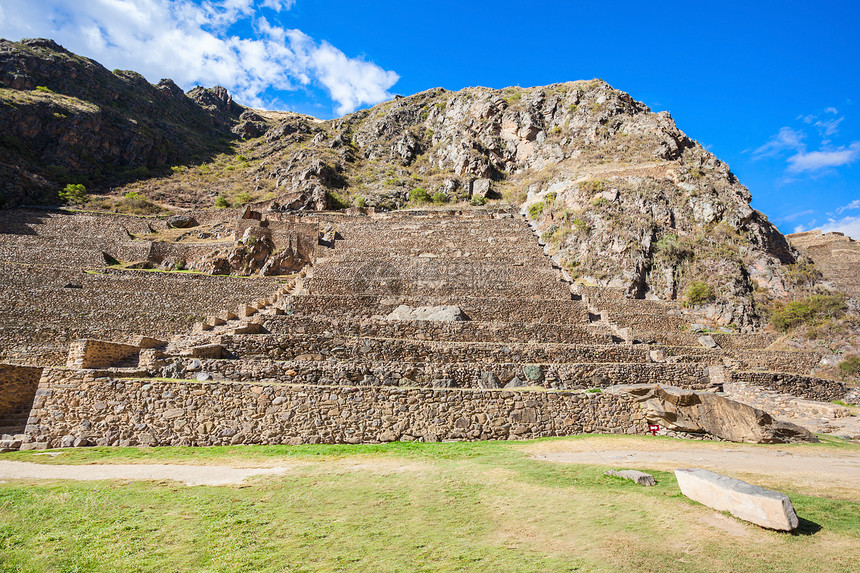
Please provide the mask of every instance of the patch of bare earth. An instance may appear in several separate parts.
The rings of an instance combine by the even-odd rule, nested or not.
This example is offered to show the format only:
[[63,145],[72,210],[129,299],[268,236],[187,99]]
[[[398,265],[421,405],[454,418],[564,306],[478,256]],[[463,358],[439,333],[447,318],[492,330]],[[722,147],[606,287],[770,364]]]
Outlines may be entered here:
[[523,447],[535,460],[564,463],[574,463],[638,469],[648,468],[669,471],[680,468],[699,467],[742,479],[749,478],[761,483],[787,485],[813,494],[826,491],[829,496],[836,494],[847,499],[860,500],[860,451],[797,445],[746,445],[718,442],[693,442],[681,440],[652,440],[637,438],[591,437],[574,440],[533,443]]

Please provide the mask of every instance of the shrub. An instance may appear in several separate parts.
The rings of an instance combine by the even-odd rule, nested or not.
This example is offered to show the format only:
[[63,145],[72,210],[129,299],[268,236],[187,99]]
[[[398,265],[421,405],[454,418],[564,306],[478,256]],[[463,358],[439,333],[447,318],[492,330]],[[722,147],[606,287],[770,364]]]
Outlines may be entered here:
[[669,234],[657,241],[654,245],[654,251],[656,255],[669,263],[673,265],[678,265],[686,259],[690,259],[694,257],[694,252],[690,244],[678,238],[677,235]]
[[241,192],[234,196],[233,201],[234,205],[238,207],[242,206],[247,203],[251,202],[252,197],[249,193],[245,192]]
[[226,208],[229,206],[229,202],[225,196],[224,195],[220,195],[215,199],[214,206],[217,208]]
[[588,222],[580,218],[575,218],[571,220],[571,224],[577,231],[581,233],[586,234],[590,232],[591,228]]
[[86,202],[89,198],[89,196],[84,185],[80,184],[67,184],[64,189],[59,192],[59,197],[61,201],[71,204],[81,204]]
[[130,191],[124,195],[122,199],[118,203],[117,210],[124,213],[137,214],[151,214],[160,212],[162,210],[147,198],[139,193],[134,191]]
[[331,191],[326,191],[326,208],[334,210],[340,210],[349,208],[351,205],[349,199],[342,196],[336,193]]
[[813,295],[803,299],[792,301],[776,309],[771,316],[771,323],[779,330],[786,331],[803,324],[815,326],[832,319],[841,317],[845,312],[847,308],[843,295]]
[[488,200],[484,197],[479,195],[473,195],[470,200],[470,205],[475,206],[482,206],[486,204]]
[[716,296],[712,288],[709,284],[699,281],[692,281],[685,292],[685,306],[697,306],[715,300]]
[[528,209],[528,214],[530,219],[536,219],[541,216],[547,204],[543,202],[538,202],[531,205]]
[[440,204],[448,203],[450,199],[446,193],[441,191],[434,194],[432,198],[433,203]]
[[367,200],[364,196],[360,195],[359,195],[354,198],[353,203],[354,206],[359,208],[363,208],[367,206]]
[[839,363],[838,367],[841,372],[846,375],[856,375],[860,374],[860,355],[855,355],[848,356]]
[[606,182],[601,179],[597,179],[593,180],[589,180],[583,181],[578,184],[578,188],[582,191],[587,192],[594,194],[601,192],[606,190]]
[[38,86],[35,88],[37,92],[38,91],[46,93],[54,94],[55,92],[49,88],[45,86]]
[[409,201],[416,203],[426,203],[431,202],[432,198],[424,188],[413,188],[409,193]]

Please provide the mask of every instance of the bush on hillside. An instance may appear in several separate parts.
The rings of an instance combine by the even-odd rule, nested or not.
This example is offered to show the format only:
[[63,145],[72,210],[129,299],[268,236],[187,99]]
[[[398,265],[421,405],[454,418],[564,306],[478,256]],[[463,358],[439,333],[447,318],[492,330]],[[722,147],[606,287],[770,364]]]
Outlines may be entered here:
[[776,309],[771,316],[771,323],[778,329],[784,332],[801,325],[818,325],[826,321],[841,317],[847,309],[843,295],[823,295],[819,294],[790,302]]
[[851,376],[860,375],[860,355],[855,355],[848,356],[838,364],[838,368],[843,374]]
[[409,193],[409,201],[415,203],[428,203],[432,201],[432,199],[428,192],[423,188],[413,188]]
[[80,184],[67,184],[64,189],[59,192],[59,196],[60,200],[68,204],[81,204],[86,203],[89,198],[85,185]]
[[450,199],[446,193],[440,191],[434,194],[432,198],[433,203],[440,204],[448,203]]
[[715,300],[716,296],[714,290],[709,284],[699,281],[692,281],[685,292],[685,306],[698,306]]

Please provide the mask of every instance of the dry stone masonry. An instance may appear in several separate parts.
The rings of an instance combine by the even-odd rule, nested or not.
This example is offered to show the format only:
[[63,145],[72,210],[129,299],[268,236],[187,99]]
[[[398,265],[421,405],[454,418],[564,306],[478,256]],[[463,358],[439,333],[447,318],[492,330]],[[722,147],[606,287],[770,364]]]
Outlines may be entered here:
[[[299,219],[282,216],[240,219],[236,233],[271,225],[264,235],[289,241],[310,262],[294,276],[252,278],[114,270],[85,273],[98,259],[82,255],[102,245],[87,234],[88,225],[100,225],[98,217],[53,213],[10,212],[3,214],[14,232],[0,235],[0,252],[10,260],[0,270],[13,280],[5,285],[13,305],[0,322],[0,357],[12,362],[36,364],[40,367],[1,366],[4,413],[18,424],[4,436],[7,447],[37,448],[94,445],[195,445],[520,439],[591,432],[645,434],[649,412],[634,395],[606,390],[621,384],[672,386],[695,392],[714,392],[733,381],[794,393],[807,398],[831,400],[845,396],[843,385],[807,376],[820,359],[816,353],[768,350],[773,338],[762,334],[711,333],[714,344],[705,348],[672,304],[626,298],[617,291],[568,283],[518,213],[507,209],[439,210],[378,213],[321,213]],[[22,251],[20,236],[47,237],[63,232],[81,247],[51,261],[52,267],[39,266]],[[134,218],[109,217],[100,232],[121,243],[142,223]],[[727,439],[720,431],[684,428],[703,438]],[[48,330],[27,328],[28,313]],[[95,276],[103,281],[96,291],[86,279]],[[318,245],[309,245],[308,234],[319,232]],[[195,220],[206,221],[209,214],[193,213]],[[15,260],[28,261],[22,273]]]

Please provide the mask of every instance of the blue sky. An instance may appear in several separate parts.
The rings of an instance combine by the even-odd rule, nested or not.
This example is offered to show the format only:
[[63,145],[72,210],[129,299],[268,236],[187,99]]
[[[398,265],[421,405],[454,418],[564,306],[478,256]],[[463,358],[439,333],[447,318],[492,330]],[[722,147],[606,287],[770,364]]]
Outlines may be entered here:
[[815,228],[840,230],[860,239],[860,3],[846,1],[644,2],[448,1],[429,2],[330,0],[1,0],[0,36],[10,39],[39,36],[52,37],[71,50],[96,59],[109,68],[135,69],[154,82],[169,76],[186,89],[197,85],[225,84],[242,104],[298,111],[327,119],[392,97],[439,86],[454,90],[477,85],[499,88],[511,85],[529,86],[599,77],[658,111],[669,110],[680,128],[728,164],[753,194],[753,206],[763,211],[784,232]]

